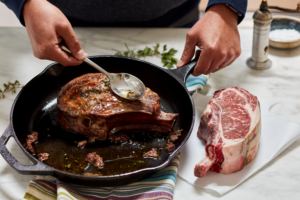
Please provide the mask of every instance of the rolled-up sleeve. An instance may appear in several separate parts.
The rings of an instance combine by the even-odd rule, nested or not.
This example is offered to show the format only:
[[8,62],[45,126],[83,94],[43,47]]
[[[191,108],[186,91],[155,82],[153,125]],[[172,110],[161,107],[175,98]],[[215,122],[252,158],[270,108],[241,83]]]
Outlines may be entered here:
[[232,10],[236,11],[241,14],[238,17],[238,23],[239,23],[244,19],[247,7],[247,0],[209,0],[206,10],[213,5],[218,4],[227,4]]
[[23,6],[26,0],[0,0],[3,3],[10,9],[13,11],[22,24],[23,25],[25,25],[24,22],[22,11]]

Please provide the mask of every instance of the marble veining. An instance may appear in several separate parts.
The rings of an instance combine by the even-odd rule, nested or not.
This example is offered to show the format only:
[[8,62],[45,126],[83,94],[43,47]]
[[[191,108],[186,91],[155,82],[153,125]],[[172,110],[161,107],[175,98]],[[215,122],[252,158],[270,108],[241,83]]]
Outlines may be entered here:
[[[289,50],[282,50],[270,48],[269,57],[273,63],[272,68],[264,71],[256,71],[246,67],[246,59],[251,56],[252,46],[252,29],[240,29],[242,55],[230,66],[213,74],[202,92],[205,95],[211,95],[217,90],[228,87],[236,86],[241,87],[258,96],[259,99],[272,99],[280,102],[271,109],[271,113],[280,118],[300,123],[300,47]],[[265,199],[275,200],[290,199],[300,199],[300,140],[298,140],[266,166],[232,191],[220,198],[225,199],[236,200]],[[162,45],[167,44],[169,48],[174,48],[178,50],[176,57],[180,58],[185,42],[185,35],[189,29],[145,29],[139,28],[135,29],[123,28],[75,28],[76,33],[85,51],[91,55],[111,55],[116,52],[112,49],[125,50],[124,42],[131,48],[138,49],[154,45],[158,42]],[[52,61],[39,60],[33,56],[29,40],[25,28],[0,28],[0,86],[9,81],[19,80],[24,85],[42,71]],[[24,194],[31,179],[36,177],[32,175],[20,175],[9,166],[0,155],[0,199],[21,199]],[[192,186],[178,177],[174,196],[174,200],[213,199],[220,199],[219,195],[211,191]],[[11,107],[16,94],[8,94],[6,98],[0,100],[0,134],[2,134],[9,123],[9,116]],[[14,141],[10,139],[7,145],[10,152],[23,164],[31,164],[25,156]],[[146,58],[145,60],[161,66],[159,58]]]

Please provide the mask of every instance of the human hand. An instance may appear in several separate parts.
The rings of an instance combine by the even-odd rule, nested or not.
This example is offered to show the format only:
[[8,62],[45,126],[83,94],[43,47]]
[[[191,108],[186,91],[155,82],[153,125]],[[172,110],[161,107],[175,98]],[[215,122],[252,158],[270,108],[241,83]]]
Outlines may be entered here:
[[[56,61],[65,66],[72,66],[81,64],[83,62],[84,58],[88,56],[83,50],[73,30],[71,25],[68,20],[62,12],[57,8],[50,3],[45,0],[27,0],[23,7],[23,15],[26,27],[28,34],[32,47],[34,56],[40,59],[46,59]],[[62,40],[66,43],[66,45],[72,53],[72,55],[62,50],[59,46]]]
[[195,51],[195,46],[197,46],[201,49],[201,53],[198,61],[193,73],[194,77],[203,74],[207,74],[218,71],[220,69],[224,68],[232,63],[241,53],[240,40],[239,33],[237,28],[237,24],[238,16],[225,5],[223,4],[218,4],[210,7],[209,9],[199,21],[189,30],[187,34],[185,47],[181,58],[176,67],[180,67],[186,64],[191,60],[194,55]]

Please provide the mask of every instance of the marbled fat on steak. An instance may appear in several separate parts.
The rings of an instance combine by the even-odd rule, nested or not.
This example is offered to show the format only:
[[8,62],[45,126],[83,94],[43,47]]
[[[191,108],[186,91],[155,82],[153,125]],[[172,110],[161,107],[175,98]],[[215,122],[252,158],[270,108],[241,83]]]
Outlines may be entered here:
[[240,88],[234,87],[216,91],[201,117],[200,126],[198,132],[198,137],[202,139],[206,142],[206,157],[195,166],[194,173],[196,177],[203,177],[209,170],[218,172],[219,173],[229,174],[241,170],[243,166],[249,163],[253,160],[257,153],[261,131],[261,120],[260,105],[257,97],[245,90]]
[[178,114],[168,113],[161,111],[160,106],[160,100],[159,96],[148,88],[146,88],[146,93],[141,99],[132,101],[124,99],[114,94],[110,87],[108,78],[103,73],[95,73],[91,74],[86,74],[74,79],[65,85],[58,94],[58,121],[62,127],[68,130],[77,132],[90,137],[90,141],[93,141],[93,139],[104,140],[110,135],[120,131],[143,130],[155,131],[167,133],[171,131]]

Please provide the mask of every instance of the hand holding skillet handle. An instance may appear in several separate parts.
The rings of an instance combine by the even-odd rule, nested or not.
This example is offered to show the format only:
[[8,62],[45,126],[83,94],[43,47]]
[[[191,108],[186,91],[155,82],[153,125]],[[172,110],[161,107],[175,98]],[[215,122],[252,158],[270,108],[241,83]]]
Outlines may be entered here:
[[[97,70],[104,74],[109,78],[110,82],[111,89],[112,89],[114,93],[123,98],[130,100],[134,100],[142,98],[144,95],[146,90],[145,86],[141,80],[134,76],[130,74],[124,73],[113,74],[109,73],[98,65],[86,57],[83,61],[85,62]],[[71,53],[68,48],[64,45],[60,43],[61,49],[69,53]]]

